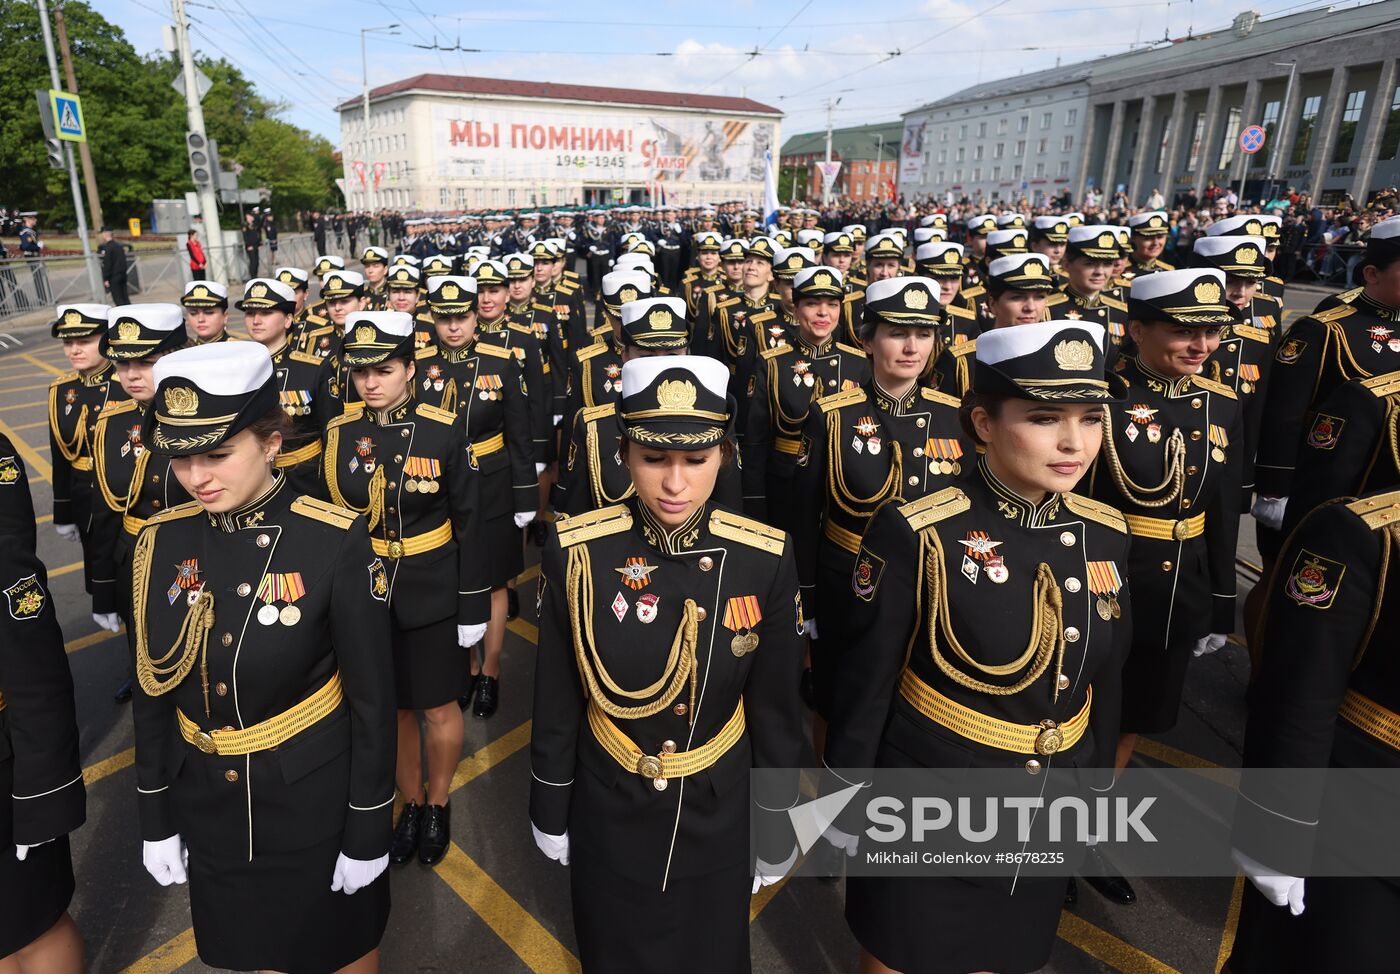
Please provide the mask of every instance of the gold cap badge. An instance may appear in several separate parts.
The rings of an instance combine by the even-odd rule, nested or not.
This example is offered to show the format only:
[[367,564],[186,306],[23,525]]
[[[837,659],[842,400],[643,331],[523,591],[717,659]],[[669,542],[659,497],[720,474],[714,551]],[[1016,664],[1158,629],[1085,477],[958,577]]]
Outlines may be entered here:
[[669,410],[688,410],[694,407],[697,397],[697,391],[693,383],[687,380],[668,380],[661,383],[657,391],[657,401],[661,408]]
[[198,408],[198,398],[194,389],[186,387],[174,387],[164,391],[164,400],[166,411],[173,417],[188,417],[194,415]]
[[662,309],[658,309],[651,312],[648,318],[648,323],[652,330],[665,330],[671,325],[672,317],[669,311]]
[[456,284],[450,283],[446,283],[440,290],[440,295],[443,300],[448,301],[454,301],[458,299],[460,292],[459,288]]
[[1054,356],[1057,366],[1064,371],[1089,371],[1093,369],[1094,357],[1093,347],[1089,342],[1081,340],[1064,340],[1055,345]]
[[1197,284],[1194,288],[1193,293],[1198,303],[1205,305],[1216,304],[1220,300],[1221,290],[1217,284],[1211,281],[1206,281]]
[[356,328],[354,334],[354,341],[358,344],[369,344],[374,342],[376,337],[376,331],[371,325],[361,325]]
[[141,331],[140,326],[137,322],[130,320],[123,320],[118,324],[117,331],[117,339],[124,342],[135,341],[139,339]]
[[904,292],[904,304],[907,310],[923,311],[928,307],[929,297],[928,293],[920,288],[914,287],[909,287]]

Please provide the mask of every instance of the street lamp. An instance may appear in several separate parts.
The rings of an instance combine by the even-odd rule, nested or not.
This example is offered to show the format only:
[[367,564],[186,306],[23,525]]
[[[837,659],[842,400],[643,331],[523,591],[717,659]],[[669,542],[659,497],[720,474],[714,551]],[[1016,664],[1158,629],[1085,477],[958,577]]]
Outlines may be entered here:
[[366,184],[368,209],[372,214],[375,208],[373,154],[370,136],[370,109],[366,46],[366,34],[371,33],[384,33],[397,36],[399,23],[382,26],[360,29],[362,62],[362,117],[364,129],[364,162],[368,175]]
[[1290,70],[1280,115],[1280,123],[1278,127],[1278,133],[1280,138],[1276,140],[1274,148],[1270,158],[1269,173],[1269,194],[1272,198],[1275,191],[1277,178],[1277,167],[1282,154],[1283,144],[1282,136],[1285,132],[1291,109],[1291,96],[1296,75],[1297,63],[1296,59],[1288,62],[1270,62],[1274,66],[1288,66]]

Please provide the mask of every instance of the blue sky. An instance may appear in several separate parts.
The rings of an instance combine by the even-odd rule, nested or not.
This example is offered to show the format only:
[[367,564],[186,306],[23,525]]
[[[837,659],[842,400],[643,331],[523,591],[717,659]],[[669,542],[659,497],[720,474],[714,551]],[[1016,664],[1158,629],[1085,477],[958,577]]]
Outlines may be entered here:
[[[1230,6],[1204,0],[892,0],[877,4],[832,0],[653,0],[649,4],[591,1],[571,5],[525,0],[507,4],[435,0],[187,0],[196,49],[238,63],[266,96],[286,103],[285,119],[338,142],[337,101],[358,96],[361,86],[360,29],[398,23],[397,35],[369,35],[369,81],[372,86],[427,72],[743,95],[784,110],[783,137],[824,127],[827,99],[841,98],[832,115],[836,126],[890,120],[909,109],[978,82],[1119,52],[1139,43],[1227,28],[1235,13],[1254,8],[1266,17],[1323,5],[1315,0],[1242,0]],[[138,51],[159,50],[161,24],[170,22],[169,0],[90,0],[106,17],[121,25]],[[432,46],[478,50],[428,50]]]

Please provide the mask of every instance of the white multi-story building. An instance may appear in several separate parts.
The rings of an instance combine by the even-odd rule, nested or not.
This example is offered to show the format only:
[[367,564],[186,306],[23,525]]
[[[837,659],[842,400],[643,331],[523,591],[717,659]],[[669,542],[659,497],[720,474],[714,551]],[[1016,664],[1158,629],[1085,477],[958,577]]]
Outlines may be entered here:
[[761,203],[766,152],[778,150],[782,112],[752,99],[423,73],[370,91],[370,124],[366,132],[361,98],[339,105],[346,205],[352,209],[391,208],[403,211],[434,211],[662,201],[680,205],[736,199]]

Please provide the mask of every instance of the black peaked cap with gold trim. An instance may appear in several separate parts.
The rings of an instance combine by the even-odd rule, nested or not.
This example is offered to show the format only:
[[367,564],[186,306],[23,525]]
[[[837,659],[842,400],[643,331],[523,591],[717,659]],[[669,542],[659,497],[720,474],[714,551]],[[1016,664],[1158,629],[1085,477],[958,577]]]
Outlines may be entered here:
[[984,260],[990,262],[1001,257],[1028,253],[1029,233],[1023,228],[1010,227],[989,232],[986,237]]
[[921,244],[915,252],[916,269],[921,276],[962,278],[964,249],[960,244],[936,240]]
[[320,290],[321,299],[332,300],[353,297],[359,297],[365,295],[365,282],[363,276],[357,272],[342,270],[333,270],[322,278]]
[[189,338],[185,325],[183,311],[178,305],[168,303],[127,305],[109,309],[108,327],[102,336],[99,348],[102,355],[110,361],[136,361],[159,353],[181,348],[188,342]]
[[309,275],[302,269],[289,266],[276,267],[273,275],[275,279],[291,287],[295,290],[307,290],[309,283]]
[[446,315],[463,315],[475,311],[477,304],[477,282],[475,278],[456,275],[447,275],[433,278],[429,284],[427,295],[429,309],[432,313]]
[[384,281],[385,287],[390,289],[413,290],[419,289],[421,285],[421,275],[419,269],[408,264],[394,265],[387,273]]
[[1270,275],[1272,265],[1265,253],[1268,243],[1263,236],[1244,236],[1227,235],[1199,238],[1193,245],[1192,263],[1195,268],[1214,268],[1224,272],[1228,277],[1232,276],[1253,280],[1261,280]]
[[223,283],[212,281],[191,281],[184,286],[184,290],[180,303],[187,308],[216,308],[227,309],[229,305],[228,290]]
[[998,258],[989,262],[984,283],[988,290],[997,291],[1013,290],[1050,292],[1057,290],[1048,257],[1037,253],[1021,253]]
[[816,254],[808,247],[782,247],[776,252],[774,260],[774,274],[778,279],[790,281],[803,269],[817,266]]
[[865,257],[867,261],[875,259],[890,258],[902,260],[904,256],[904,247],[897,237],[882,232],[868,239],[865,250]]
[[802,269],[795,274],[793,280],[793,302],[799,302],[806,299],[833,299],[839,301],[843,299],[845,294],[843,276],[837,268],[822,265]]
[[296,296],[292,286],[270,278],[254,278],[245,283],[242,300],[236,303],[237,308],[244,311],[265,309],[282,311],[290,314],[295,310]]
[[1119,237],[1114,227],[1107,225],[1088,225],[1071,228],[1068,232],[1066,251],[1066,258],[1077,256],[1097,261],[1112,261],[1118,259],[1121,254]]
[[414,318],[406,312],[386,311],[362,311],[349,314],[345,324],[342,360],[351,369],[378,365],[395,356],[411,358],[414,351]]
[[108,327],[110,307],[105,304],[76,303],[59,305],[56,309],[57,315],[51,326],[51,336],[60,339],[74,339],[89,338],[102,335]]
[[644,447],[669,450],[703,450],[721,443],[732,431],[734,408],[727,391],[730,370],[723,363],[708,357],[683,355],[651,357],[631,360],[623,365],[622,377],[623,391],[617,414],[620,433],[628,440]]
[[620,308],[627,303],[651,296],[652,292],[651,276],[642,271],[613,271],[604,275],[601,281],[602,298],[605,309],[615,314],[620,313]]
[[651,351],[676,351],[688,346],[690,339],[686,305],[684,299],[672,297],[649,297],[622,304],[620,311],[622,325],[621,338],[623,345]]
[[865,323],[876,324],[883,323],[905,326],[936,326],[944,319],[943,310],[939,299],[940,289],[938,281],[930,277],[914,276],[903,276],[872,282],[866,289],[862,319]]
[[972,386],[972,391],[978,394],[1057,403],[1101,403],[1121,401],[1127,393],[1127,381],[1107,367],[1105,352],[1106,329],[1101,325],[1082,321],[1056,320],[994,329],[978,335]]
[[1128,225],[1131,231],[1135,235],[1147,237],[1154,236],[1163,236],[1169,233],[1170,229],[1169,216],[1165,211],[1149,211],[1132,215],[1128,219]]
[[313,273],[318,277],[323,278],[332,271],[345,269],[345,262],[343,258],[337,255],[319,255],[313,265]]
[[142,426],[142,440],[157,452],[169,456],[191,456],[213,450],[278,407],[278,393],[271,358],[266,348],[258,342],[223,342],[181,349],[156,361],[152,374],[157,389]]
[[1144,322],[1160,322],[1199,327],[1222,326],[1236,321],[1235,311],[1225,300],[1225,273],[1213,268],[1164,271],[1134,278],[1131,283],[1128,302],[1130,318]]

